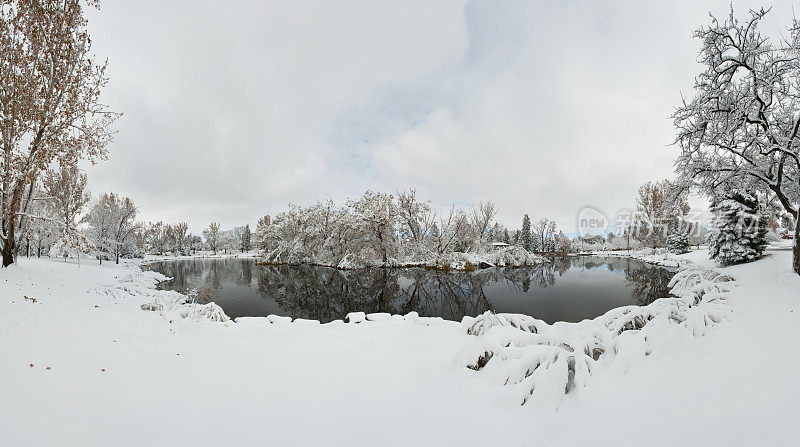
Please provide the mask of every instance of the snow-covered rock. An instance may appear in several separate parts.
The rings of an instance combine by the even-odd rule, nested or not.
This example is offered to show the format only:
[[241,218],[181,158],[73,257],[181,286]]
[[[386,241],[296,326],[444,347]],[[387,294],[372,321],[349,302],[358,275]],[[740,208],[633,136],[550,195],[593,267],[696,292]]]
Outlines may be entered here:
[[349,312],[345,317],[345,322],[350,323],[361,323],[365,321],[366,319],[366,314],[363,312]]
[[301,318],[296,318],[293,322],[293,324],[300,325],[311,326],[320,325],[320,321],[318,320],[307,319]]
[[262,327],[270,324],[269,320],[265,317],[238,317],[233,320],[238,326],[243,327],[247,326],[248,327]]
[[272,314],[271,314],[266,317],[269,322],[273,324],[285,324],[290,323],[292,322],[292,318],[287,316],[280,316]]

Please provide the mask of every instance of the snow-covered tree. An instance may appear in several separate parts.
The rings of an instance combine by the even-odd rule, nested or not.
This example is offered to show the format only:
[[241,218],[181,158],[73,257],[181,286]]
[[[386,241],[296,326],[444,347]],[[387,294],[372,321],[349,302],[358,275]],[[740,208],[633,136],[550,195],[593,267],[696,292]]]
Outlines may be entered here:
[[203,249],[203,241],[201,237],[194,234],[188,234],[185,239],[184,246],[186,249],[192,253],[196,253],[198,251]]
[[219,241],[220,229],[220,225],[216,222],[212,222],[203,232],[203,236],[205,239],[206,244],[209,250],[211,250],[215,255],[217,250]]
[[636,199],[637,209],[634,236],[637,240],[654,248],[665,246],[669,227],[673,221],[688,213],[689,207],[686,197],[676,185],[666,179],[658,182],[648,182],[639,187]]
[[389,258],[394,257],[397,251],[397,245],[395,236],[398,212],[394,198],[391,194],[379,193],[368,190],[360,199],[348,202],[348,206],[352,209],[356,224],[363,232],[368,241],[368,245],[376,250],[384,263],[388,262]]
[[556,233],[556,222],[547,218],[542,218],[535,222],[532,227],[532,233],[536,241],[536,245],[539,251],[549,252],[554,251],[555,242],[554,238]]
[[689,252],[689,233],[690,227],[680,220],[676,219],[670,227],[669,233],[666,239],[666,248],[668,252],[676,254],[681,254]]
[[150,253],[159,254],[159,255],[164,253],[170,249],[170,241],[168,227],[170,226],[162,221],[150,222],[145,226],[144,233],[145,244]]
[[681,151],[675,166],[684,187],[695,188],[713,197],[720,194],[720,188],[770,195],[795,219],[794,230],[795,238],[793,262],[794,271],[800,274],[800,210],[800,82],[800,22],[793,20],[786,39],[772,40],[761,33],[758,27],[768,10],[751,10],[745,20],[737,19],[732,7],[730,13],[723,21],[712,16],[710,25],[698,29],[694,35],[702,42],[699,60],[705,67],[695,80],[694,97],[683,100],[673,115],[677,133],[676,141]]
[[166,225],[165,230],[167,240],[167,244],[171,252],[182,255],[186,254],[187,250],[184,246],[188,231],[188,224],[185,222],[178,222],[180,223]]
[[130,198],[114,194],[113,192],[102,196],[100,200],[106,200],[112,216],[114,225],[111,232],[112,252],[116,264],[119,264],[119,259],[121,255],[130,254],[135,250],[135,234],[142,226],[135,220],[138,212],[138,208]]
[[753,261],[761,256],[766,247],[767,220],[766,215],[761,212],[757,199],[751,195],[737,192],[712,202],[711,210],[713,215],[711,233],[709,237],[709,255],[712,259],[716,259],[722,265],[729,265]]
[[480,251],[485,243],[490,231],[492,223],[497,213],[497,209],[495,205],[491,200],[485,202],[481,202],[470,210],[471,222],[473,234],[473,240],[472,247]]
[[562,232],[564,231],[559,231],[559,233],[555,235],[554,240],[554,251],[558,253],[566,253],[572,251],[572,245],[570,239]]
[[103,259],[114,259],[118,265],[120,256],[135,252],[135,232],[139,230],[140,226],[135,220],[137,213],[137,208],[131,199],[112,193],[108,193],[100,196],[87,215],[86,220],[89,227],[90,238],[97,252],[101,265]]
[[[101,91],[106,83],[105,64],[94,59],[82,2],[77,0],[44,0],[35,2],[19,1],[5,1],[0,8],[0,83],[0,142],[0,247],[4,267],[12,263],[20,220],[27,212],[28,200],[41,173],[57,159],[73,161],[85,157],[95,160],[105,157],[105,147],[111,141],[112,133],[109,128],[119,115],[109,112],[99,100]],[[64,237],[75,236],[65,232]]]
[[271,218],[267,215],[261,218],[256,228],[257,247],[265,252],[266,261],[280,263],[314,263],[339,266],[376,265],[392,265],[397,261],[431,261],[444,258],[455,252],[485,253],[490,249],[488,241],[508,240],[508,229],[493,221],[497,211],[492,202],[482,203],[467,211],[452,207],[442,214],[431,211],[427,202],[420,202],[413,189],[399,194],[397,199],[391,195],[368,191],[358,198],[349,200],[341,207],[336,207],[330,200],[307,207],[293,205]]
[[398,218],[401,223],[403,239],[411,245],[409,252],[419,252],[423,249],[425,238],[434,222],[434,215],[428,202],[423,202],[417,199],[416,190],[412,188],[398,194],[397,202]]
[[20,229],[25,231],[21,235],[24,240],[25,249],[27,257],[31,255],[31,249],[39,258],[43,252],[47,255],[50,246],[54,243],[61,232],[57,223],[54,219],[53,208],[52,204],[48,199],[44,190],[41,186],[37,186],[33,199],[28,207],[28,215],[25,223],[20,225]]
[[515,240],[515,245],[518,245],[527,250],[531,250],[532,248],[531,220],[528,214],[525,214],[523,217],[521,230],[517,232]]
[[103,200],[101,195],[101,199],[93,205],[86,217],[88,228],[87,234],[94,248],[98,260],[101,265],[103,260],[110,260],[112,256],[112,239],[111,235],[114,224],[111,210],[107,206],[107,202]]
[[251,232],[248,223],[244,228],[241,238],[241,251],[246,252],[250,251],[252,247],[251,244]]
[[258,220],[256,227],[256,247],[260,250],[270,250],[269,242],[270,238],[269,233],[272,229],[272,220],[269,215],[265,215]]
[[503,238],[503,229],[499,222],[495,222],[491,229],[489,233],[488,240],[491,242],[502,242]]
[[62,254],[66,258],[67,254],[78,247],[87,247],[87,242],[77,229],[78,218],[91,198],[87,188],[87,176],[79,170],[76,161],[63,161],[57,169],[49,170],[45,173],[43,185],[45,193],[51,205],[51,212],[53,220],[59,225],[60,233],[57,241],[62,250]]
[[236,227],[230,230],[220,230],[218,234],[217,242],[216,246],[217,250],[221,250],[225,253],[232,253],[240,250],[241,244],[241,237],[242,227]]
[[440,216],[438,226],[440,232],[435,244],[435,250],[439,255],[456,251],[463,246],[468,234],[468,230],[469,224],[466,216],[463,211],[455,209],[455,207],[451,207],[449,212]]

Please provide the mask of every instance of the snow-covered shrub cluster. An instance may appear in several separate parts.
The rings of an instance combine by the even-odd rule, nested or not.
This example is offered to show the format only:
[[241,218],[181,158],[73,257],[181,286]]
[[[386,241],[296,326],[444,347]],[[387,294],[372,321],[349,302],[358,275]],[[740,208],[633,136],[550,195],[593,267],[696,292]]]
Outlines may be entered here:
[[469,269],[480,264],[517,266],[537,264],[542,261],[520,247],[494,252],[491,242],[503,241],[507,234],[494,220],[497,210],[491,202],[482,203],[467,211],[454,209],[441,215],[434,212],[429,204],[417,199],[414,189],[396,195],[368,191],[357,199],[347,201],[344,206],[337,206],[331,201],[305,207],[293,205],[273,218],[265,216],[260,220],[256,230],[257,247],[264,252],[264,262],[278,264],[317,264],[349,269],[377,266],[425,265],[431,267],[453,269]]
[[540,264],[546,262],[545,259],[530,252],[518,246],[511,246],[497,250],[487,254],[485,258],[487,261],[495,266],[502,267],[512,267],[531,266]]
[[614,309],[597,318],[576,323],[561,323],[550,324],[527,315],[486,313],[476,318],[465,318],[462,323],[467,333],[476,337],[474,342],[457,353],[456,362],[462,366],[489,374],[505,386],[512,387],[522,405],[533,398],[557,407],[565,395],[585,387],[597,369],[616,363],[624,365],[650,354],[652,347],[651,342],[669,330],[676,328],[696,336],[703,336],[708,328],[724,319],[731,309],[726,300],[727,294],[735,284],[732,278],[711,269],[690,265],[679,271],[670,282],[672,297],[661,298],[646,306],[628,306]]
[[688,253],[690,251],[689,242],[690,244],[689,237],[688,227],[681,222],[677,221],[673,226],[669,234],[666,239],[666,248],[669,253],[678,254]]
[[711,210],[713,214],[711,233],[709,239],[709,258],[716,259],[722,266],[754,261],[762,255],[767,245],[767,216],[760,212],[757,199],[749,194],[735,193],[729,197],[723,198],[712,203]]
[[142,301],[139,305],[142,310],[157,312],[170,324],[175,332],[175,322],[185,318],[195,321],[227,322],[231,320],[216,303],[199,304],[184,295],[175,291],[161,290],[156,288],[157,283],[170,279],[160,273],[148,270],[141,271],[137,266],[129,265],[132,271],[116,278],[113,283],[101,286],[97,290],[108,296],[120,301],[134,299]]
[[205,320],[217,322],[226,322],[231,319],[226,315],[221,307],[212,302],[212,303],[201,304],[195,303],[188,304],[181,312],[181,316],[184,318],[196,321],[200,321]]

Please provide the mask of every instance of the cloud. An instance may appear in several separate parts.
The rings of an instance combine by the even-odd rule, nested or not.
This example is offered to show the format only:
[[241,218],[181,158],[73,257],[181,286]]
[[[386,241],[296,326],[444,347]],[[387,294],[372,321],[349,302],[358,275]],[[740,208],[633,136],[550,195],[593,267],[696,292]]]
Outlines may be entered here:
[[106,4],[89,19],[97,54],[109,56],[111,81],[103,99],[125,113],[107,162],[90,169],[91,185],[96,190],[113,189],[134,197],[146,219],[189,220],[193,231],[198,231],[210,220],[220,220],[225,227],[253,221],[261,214],[285,207],[289,201],[302,203],[329,196],[342,198],[366,187],[363,174],[337,168],[341,157],[327,142],[341,113],[368,101],[379,87],[422,77],[462,58],[467,44],[462,1],[381,3],[369,1],[337,2],[232,2],[223,4],[188,1]]
[[[340,201],[370,188],[389,191],[412,185],[437,205],[468,204],[491,198],[500,204],[502,220],[514,227],[522,214],[556,217],[564,226],[570,224],[578,207],[589,203],[608,210],[630,204],[636,187],[645,181],[669,176],[675,152],[666,146],[673,139],[669,115],[682,90],[688,91],[697,68],[691,29],[707,21],[706,9],[725,13],[726,2],[711,5],[631,2],[359,1],[333,2],[158,2],[105,2],[89,19],[96,54],[109,58],[111,80],[103,99],[124,114],[108,161],[89,169],[90,185],[96,193],[111,190],[133,197],[147,220],[187,221],[195,233],[214,219],[226,227],[254,222],[261,214],[277,212],[290,202],[305,204],[328,197]],[[784,18],[786,6],[772,14]]]

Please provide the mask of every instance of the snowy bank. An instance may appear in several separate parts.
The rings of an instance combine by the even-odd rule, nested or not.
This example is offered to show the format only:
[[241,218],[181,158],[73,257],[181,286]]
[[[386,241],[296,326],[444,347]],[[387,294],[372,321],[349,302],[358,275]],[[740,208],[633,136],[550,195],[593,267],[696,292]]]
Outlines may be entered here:
[[548,262],[544,257],[537,255],[517,246],[510,246],[488,252],[480,253],[455,252],[440,254],[432,254],[424,259],[406,258],[399,260],[391,257],[385,262],[376,256],[361,256],[351,253],[344,255],[340,260],[328,261],[320,260],[291,251],[272,252],[265,254],[259,263],[263,265],[279,265],[284,264],[293,265],[304,264],[324,266],[347,270],[375,267],[389,268],[422,267],[443,270],[452,270],[467,271],[489,267],[518,267],[533,266]]
[[[711,301],[712,295],[734,284],[704,276],[710,262],[695,251],[681,257],[696,260],[697,270],[687,269],[677,297],[652,307],[617,310],[589,323],[544,325],[529,317],[497,316],[521,329],[493,324],[489,315],[460,323],[408,314],[400,318],[353,316],[354,323],[294,324],[285,318],[241,319],[240,323],[184,319],[176,296],[174,311],[142,311],[141,306],[159,299],[168,304],[171,298],[152,288],[160,278],[133,265],[81,265],[46,259],[20,259],[19,265],[0,271],[0,408],[0,442],[4,445],[216,445],[223,443],[273,443],[279,445],[373,445],[378,438],[385,445],[449,445],[526,444],[536,446],[639,446],[644,441],[653,446],[789,445],[800,437],[797,415],[800,384],[794,377],[800,366],[800,350],[792,340],[800,339],[800,279],[790,271],[790,252],[775,252],[754,263],[715,270],[736,279],[738,286],[722,293],[727,298]],[[575,359],[574,387],[566,394],[558,389],[570,381],[570,356]],[[493,357],[476,371],[468,367],[489,349]],[[576,372],[582,361],[590,375]],[[541,365],[525,378],[537,359]],[[692,295],[701,302],[690,306]]]
[[720,273],[713,269],[688,264],[670,281],[671,293],[678,298],[661,298],[646,306],[627,306],[614,309],[597,318],[576,323],[561,322],[550,325],[533,317],[517,314],[493,314],[488,312],[476,318],[465,318],[463,323],[468,334],[476,336],[476,340],[458,353],[457,363],[474,370],[486,370],[503,384],[514,388],[519,395],[522,405],[532,398],[546,401],[556,409],[564,395],[586,386],[597,370],[614,362],[632,363],[636,358],[649,355],[651,351],[650,340],[663,338],[665,333],[677,327],[695,336],[703,336],[709,327],[723,320],[732,310],[727,298],[735,283],[732,277]]
[[590,252],[591,256],[608,257],[629,257],[635,259],[654,265],[677,268],[685,265],[690,262],[690,259],[684,256],[670,253],[663,249],[646,248],[637,250],[603,251]]

